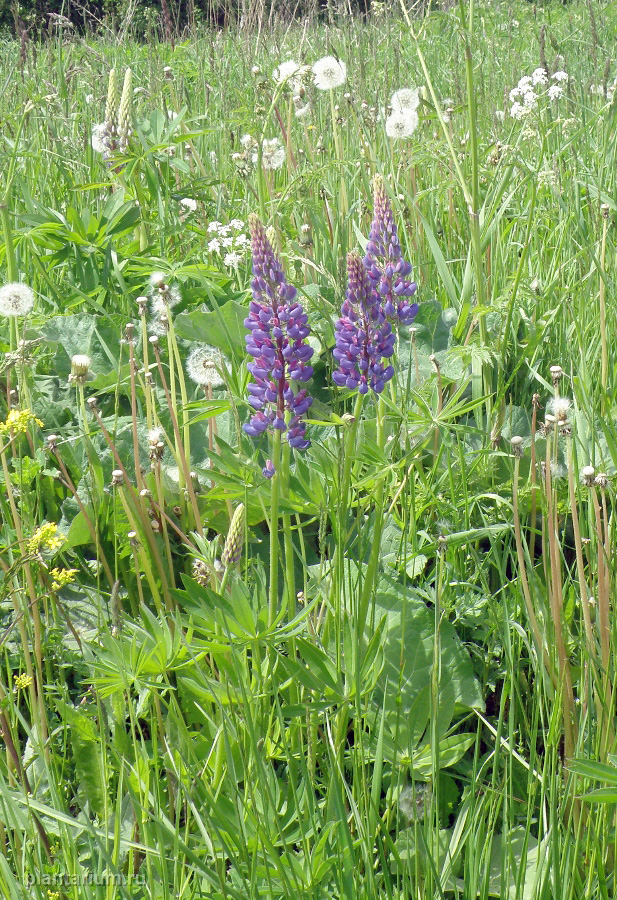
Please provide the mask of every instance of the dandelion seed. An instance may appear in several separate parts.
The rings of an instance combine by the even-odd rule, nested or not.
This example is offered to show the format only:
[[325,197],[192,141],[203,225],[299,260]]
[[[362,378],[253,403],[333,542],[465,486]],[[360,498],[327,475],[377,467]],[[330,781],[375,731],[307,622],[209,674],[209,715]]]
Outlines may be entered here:
[[99,123],[92,126],[91,139],[91,145],[94,151],[101,154],[106,158],[111,146],[111,138],[106,123]]
[[[285,161],[286,152],[284,147],[278,138],[264,139],[262,146],[262,165],[265,170],[279,170],[283,165]],[[258,153],[253,153],[253,163],[257,164],[258,158]]]
[[410,824],[419,822],[424,818],[431,795],[431,789],[429,784],[416,782],[416,783],[405,786],[400,793],[398,799],[399,809],[402,815],[407,819]]
[[273,72],[273,78],[276,83],[281,84],[299,73],[301,66],[293,60],[289,60],[278,65]]
[[17,282],[9,283],[0,288],[0,315],[8,317],[21,317],[27,315],[31,310],[34,304],[34,293],[27,285]]
[[393,111],[398,112],[416,111],[418,109],[420,100],[418,88],[402,88],[393,93],[391,100],[391,104]]
[[392,139],[396,140],[411,137],[417,128],[419,121],[418,114],[413,110],[408,110],[404,111],[395,111],[386,119],[385,126],[387,136]]
[[218,387],[224,384],[224,380],[220,372],[222,365],[222,356],[219,350],[213,347],[206,345],[201,345],[194,348],[189,355],[186,362],[186,368],[188,376],[196,385],[203,386]]
[[572,404],[569,398],[560,396],[551,399],[547,404],[547,410],[559,421],[565,421]]
[[321,90],[331,90],[341,86],[345,83],[347,71],[345,63],[331,56],[326,56],[317,61],[313,66],[313,73],[314,83],[317,88]]

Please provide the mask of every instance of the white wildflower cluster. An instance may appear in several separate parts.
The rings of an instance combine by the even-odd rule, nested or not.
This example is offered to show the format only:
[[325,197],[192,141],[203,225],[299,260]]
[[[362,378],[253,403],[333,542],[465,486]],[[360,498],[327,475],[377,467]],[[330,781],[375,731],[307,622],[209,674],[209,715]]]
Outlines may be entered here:
[[207,246],[209,253],[217,257],[217,261],[222,260],[223,265],[228,269],[237,270],[250,248],[250,237],[243,231],[244,225],[243,221],[239,219],[233,219],[226,225],[218,221],[210,222],[207,229],[209,235],[212,235]]
[[392,95],[390,103],[392,111],[386,119],[385,126],[387,136],[394,140],[402,139],[411,137],[415,131],[419,122],[418,109],[420,101],[418,88],[403,88],[398,90]]
[[197,209],[197,201],[192,198],[187,197],[179,199],[179,204],[181,208],[181,212],[184,214],[189,214],[195,212]]
[[531,75],[522,76],[516,87],[509,92],[509,98],[511,105],[510,116],[515,119],[524,119],[532,110],[536,109],[541,98],[546,97],[551,101],[557,101],[563,94],[565,85],[570,77],[563,71],[557,71],[550,78],[545,68],[536,68]]

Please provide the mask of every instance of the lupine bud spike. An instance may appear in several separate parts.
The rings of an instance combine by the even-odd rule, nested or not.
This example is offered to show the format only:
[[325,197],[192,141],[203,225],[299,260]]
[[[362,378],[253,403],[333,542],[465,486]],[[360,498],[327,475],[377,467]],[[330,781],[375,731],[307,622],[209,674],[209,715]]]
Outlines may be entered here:
[[108,89],[105,114],[105,124],[107,129],[110,134],[115,134],[117,130],[118,98],[118,90],[116,72],[112,67],[109,73]]
[[235,510],[232,517],[223,552],[221,558],[221,562],[226,568],[238,562],[241,559],[244,540],[245,522],[245,507],[242,502]]

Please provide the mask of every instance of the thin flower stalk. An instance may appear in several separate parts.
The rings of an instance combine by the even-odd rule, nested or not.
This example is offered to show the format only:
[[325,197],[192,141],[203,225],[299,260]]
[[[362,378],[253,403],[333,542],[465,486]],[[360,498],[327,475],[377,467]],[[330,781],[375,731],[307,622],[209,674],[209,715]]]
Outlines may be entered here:
[[[118,469],[122,473],[123,483],[132,503],[132,507],[137,513],[141,527],[139,533],[144,536],[161,581],[163,595],[167,609],[172,610],[174,606],[169,589],[168,579],[159,553],[151,526],[139,497],[130,483],[127,472],[110,435],[103,422],[96,404],[90,403],[89,406],[95,418],[103,436],[113,456]],[[134,526],[133,530],[137,530]]]
[[174,405],[170,393],[170,389],[167,385],[163,370],[158,341],[151,341],[160,377],[167,401],[175,439],[177,456],[184,476],[184,482],[192,509],[195,530],[203,536],[203,527],[187,459],[182,442],[178,421],[174,409]]

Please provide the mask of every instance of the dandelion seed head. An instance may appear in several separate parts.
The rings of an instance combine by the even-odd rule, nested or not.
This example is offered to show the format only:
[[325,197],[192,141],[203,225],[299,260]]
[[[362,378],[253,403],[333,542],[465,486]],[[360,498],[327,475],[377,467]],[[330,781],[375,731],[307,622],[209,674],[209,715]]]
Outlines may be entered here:
[[275,82],[279,84],[284,82],[298,74],[301,68],[300,64],[291,59],[278,65],[273,72],[273,78]]
[[314,83],[317,88],[321,90],[331,90],[341,86],[345,83],[347,73],[346,64],[332,56],[326,56],[317,61],[313,66],[313,73]]
[[88,373],[91,363],[91,359],[88,355],[82,354],[79,354],[72,356],[71,361],[72,372],[76,375],[84,375]]
[[428,801],[430,801],[431,791],[430,785],[419,782],[406,785],[399,794],[398,803],[401,814],[407,819],[409,823],[415,823],[421,821],[424,817]]
[[396,140],[411,137],[417,128],[419,120],[417,112],[413,110],[407,110],[405,111],[395,111],[391,113],[386,120],[385,125],[386,134],[390,138]]
[[390,101],[393,111],[398,112],[417,111],[420,101],[418,88],[402,88],[393,93]]
[[20,282],[15,282],[6,284],[0,288],[0,315],[8,317],[19,317],[27,315],[31,310],[34,304],[34,294],[30,287]]
[[186,363],[186,369],[189,377],[196,385],[203,386],[209,385],[214,388],[223,385],[224,381],[220,371],[222,364],[222,356],[219,350],[213,347],[206,345],[201,345],[193,348],[188,357]]
[[568,413],[572,405],[570,398],[558,396],[551,399],[547,404],[547,410],[559,421],[563,421],[567,419]]

